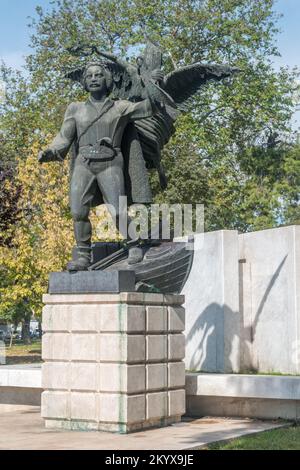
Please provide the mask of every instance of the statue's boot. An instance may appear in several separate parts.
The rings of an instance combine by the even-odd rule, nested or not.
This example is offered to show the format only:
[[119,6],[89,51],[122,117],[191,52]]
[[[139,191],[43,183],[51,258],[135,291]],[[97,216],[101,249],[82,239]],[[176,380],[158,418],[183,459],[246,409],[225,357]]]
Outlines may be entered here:
[[133,247],[129,248],[129,253],[127,261],[129,265],[133,265],[138,263],[142,261],[144,256],[143,253],[143,249],[140,247],[134,246],[136,247]]
[[89,247],[76,247],[75,252],[73,255],[73,259],[67,264],[67,270],[70,271],[84,271],[88,269],[91,264],[91,248]]

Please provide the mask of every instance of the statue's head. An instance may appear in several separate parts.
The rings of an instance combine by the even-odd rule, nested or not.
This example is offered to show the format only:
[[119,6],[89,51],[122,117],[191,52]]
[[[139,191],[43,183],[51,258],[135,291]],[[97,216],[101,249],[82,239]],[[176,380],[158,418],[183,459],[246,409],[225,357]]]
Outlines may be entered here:
[[112,76],[110,72],[100,63],[95,62],[91,62],[86,66],[82,76],[82,84],[86,91],[91,92],[100,91],[104,91],[108,94],[111,89],[112,83]]

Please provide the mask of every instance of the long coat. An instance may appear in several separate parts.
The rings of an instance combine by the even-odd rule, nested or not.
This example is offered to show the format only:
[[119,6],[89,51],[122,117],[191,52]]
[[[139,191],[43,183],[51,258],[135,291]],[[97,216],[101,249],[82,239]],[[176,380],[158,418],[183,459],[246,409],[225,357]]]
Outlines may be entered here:
[[[64,159],[72,146],[71,172],[75,160],[83,147],[95,144],[99,140],[106,137],[110,138],[115,148],[120,148],[124,158],[124,172],[126,192],[129,203],[149,203],[152,199],[149,181],[141,146],[134,125],[134,121],[152,116],[153,108],[149,98],[138,103],[133,103],[123,100],[114,101],[108,98],[102,103],[97,103],[90,98],[85,102],[73,102],[67,108],[61,129],[50,146],[51,149],[56,150]],[[99,188],[91,205],[95,206],[104,202]]]

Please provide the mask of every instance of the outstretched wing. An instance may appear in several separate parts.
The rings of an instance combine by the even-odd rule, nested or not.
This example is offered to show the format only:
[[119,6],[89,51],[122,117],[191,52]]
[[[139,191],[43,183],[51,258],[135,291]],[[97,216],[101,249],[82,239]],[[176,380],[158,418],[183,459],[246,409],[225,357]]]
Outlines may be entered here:
[[162,85],[163,90],[172,98],[177,106],[177,110],[172,106],[165,105],[159,113],[150,118],[144,119],[136,122],[135,125],[137,129],[140,141],[142,146],[143,154],[149,168],[155,168],[158,170],[162,187],[166,187],[166,181],[161,161],[161,152],[163,148],[168,142],[175,131],[174,124],[180,111],[186,111],[189,103],[194,94],[198,92],[202,85],[211,80],[219,81],[231,75],[238,70],[228,66],[218,65],[212,65],[194,64],[174,71],[166,76]]
[[238,69],[224,65],[207,64],[207,65],[199,63],[194,64],[177,69],[166,75],[163,85],[166,91],[174,100],[178,107],[182,111],[186,111],[190,101],[203,85],[210,81],[219,81],[232,75],[238,71]]

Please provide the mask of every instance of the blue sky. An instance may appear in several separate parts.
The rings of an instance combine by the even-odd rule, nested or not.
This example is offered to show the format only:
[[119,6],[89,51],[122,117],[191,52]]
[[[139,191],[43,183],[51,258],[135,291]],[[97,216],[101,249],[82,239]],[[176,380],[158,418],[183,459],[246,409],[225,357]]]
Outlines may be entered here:
[[[0,0],[1,11],[0,9],[0,58],[5,60],[6,64],[19,69],[24,62],[23,58],[29,51],[28,45],[30,37],[30,30],[27,26],[29,21],[27,16],[35,16],[35,8],[38,4],[44,7],[50,6],[51,0]],[[300,66],[300,55],[298,50],[300,42],[300,0],[277,0],[276,10],[284,15],[280,22],[280,27],[282,32],[278,37],[278,44],[282,57],[274,60],[276,65]]]
[[284,15],[280,20],[279,25],[282,32],[279,34],[277,39],[280,52],[281,52],[282,57],[275,60],[278,65],[300,66],[300,56],[299,52],[300,36],[300,0],[278,0],[276,10]]

